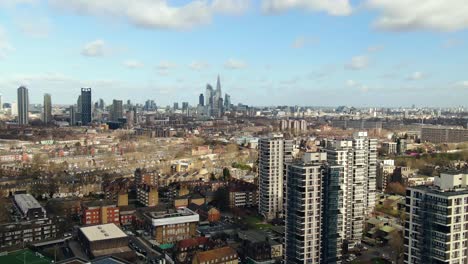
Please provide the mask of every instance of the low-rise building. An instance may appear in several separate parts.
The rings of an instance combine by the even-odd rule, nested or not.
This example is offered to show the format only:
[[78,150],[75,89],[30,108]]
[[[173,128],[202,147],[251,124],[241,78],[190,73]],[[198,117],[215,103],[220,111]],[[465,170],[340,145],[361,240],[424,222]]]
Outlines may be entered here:
[[21,214],[23,219],[28,220],[38,219],[42,219],[47,217],[46,211],[31,194],[15,194],[14,197],[14,203],[15,205],[18,209]]
[[27,221],[15,222],[8,223],[0,225],[0,251],[6,248],[18,247],[18,248],[26,246],[32,243],[40,242],[46,240],[50,240],[54,239],[58,236],[59,230],[57,226],[57,221],[54,219],[50,219],[47,218],[43,219],[36,219]]
[[236,207],[250,207],[257,206],[258,196],[257,191],[258,187],[254,184],[241,181],[234,181],[229,184],[228,188],[229,202],[229,207],[233,208]]
[[199,220],[199,215],[188,208],[178,208],[168,209],[166,206],[162,205],[157,207],[139,209],[138,214],[139,218],[144,222],[144,226],[154,239],[161,244],[174,243],[181,240],[194,237],[195,236]]
[[119,225],[120,223],[120,212],[119,208],[114,202],[110,201],[95,201],[89,202],[83,205],[82,214],[82,225],[92,225],[112,223]]
[[238,257],[237,253],[233,248],[229,247],[221,247],[223,248],[219,248],[202,252],[198,252],[194,257],[192,263],[193,264],[237,264],[238,262]]
[[137,198],[138,202],[148,207],[157,206],[159,202],[159,195],[157,187],[144,184],[137,186]]
[[84,251],[89,257],[94,258],[110,255],[129,260],[135,259],[135,253],[128,247],[129,239],[127,235],[115,224],[109,224],[99,225],[79,228],[78,238]]

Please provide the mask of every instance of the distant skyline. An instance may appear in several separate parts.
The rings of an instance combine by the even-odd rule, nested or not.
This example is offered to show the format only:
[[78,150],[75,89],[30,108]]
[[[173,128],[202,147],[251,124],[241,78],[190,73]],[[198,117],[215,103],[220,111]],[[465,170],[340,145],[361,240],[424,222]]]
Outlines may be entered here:
[[114,99],[137,102],[153,99],[159,105],[170,105],[174,102],[188,101],[192,106],[197,104],[199,94],[204,92],[206,84],[216,85],[216,77],[220,73],[223,92],[230,94],[233,102],[261,106],[276,105],[369,106],[432,106],[437,107],[468,106],[468,5],[465,0],[199,0],[138,0],[0,0],[0,91],[3,95],[3,102],[16,101],[17,88],[22,85],[28,86],[30,103],[42,103],[44,93],[50,93],[54,104],[72,104],[76,101],[82,87],[92,87],[94,102],[102,97],[108,104]]

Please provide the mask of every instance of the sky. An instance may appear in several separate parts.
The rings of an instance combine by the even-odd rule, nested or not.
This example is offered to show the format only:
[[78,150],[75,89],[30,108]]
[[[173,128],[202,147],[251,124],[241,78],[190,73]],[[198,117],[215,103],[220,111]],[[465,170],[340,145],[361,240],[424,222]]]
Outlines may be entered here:
[[92,87],[94,102],[101,98],[110,103],[111,99],[130,100],[141,103],[150,98],[160,106],[185,101],[195,106],[207,83],[214,85],[219,73],[223,91],[231,95],[232,102],[260,106],[278,105],[383,107],[416,105],[437,107],[468,106],[468,1],[462,0],[203,0],[0,0],[0,92],[7,103],[16,100],[16,89],[21,85],[28,86],[31,103],[42,103],[43,93],[51,93],[54,105],[75,103],[81,87]]

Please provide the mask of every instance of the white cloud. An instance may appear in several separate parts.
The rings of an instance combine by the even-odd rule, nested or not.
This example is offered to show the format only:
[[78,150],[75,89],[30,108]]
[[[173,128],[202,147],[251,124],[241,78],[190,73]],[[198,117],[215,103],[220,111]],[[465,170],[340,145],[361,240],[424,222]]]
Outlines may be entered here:
[[262,8],[264,12],[269,13],[277,13],[282,12],[289,9],[305,9],[311,11],[325,12],[330,15],[339,16],[344,16],[352,14],[352,8],[351,4],[349,0],[262,0]]
[[220,13],[232,15],[240,15],[246,12],[250,7],[250,0],[214,0],[211,5],[212,9],[215,13],[219,12]]
[[426,77],[426,75],[424,73],[417,71],[418,72],[414,72],[407,77],[407,80],[415,81],[416,80],[420,80]]
[[319,39],[317,38],[313,38],[302,36],[298,36],[293,42],[291,46],[293,47],[291,48],[299,49],[311,44],[315,44],[319,42]]
[[8,53],[9,53],[15,50],[14,49],[12,45],[10,43],[7,37],[6,33],[3,28],[3,27],[0,26],[0,59],[2,59],[6,57]]
[[225,68],[230,69],[242,69],[247,67],[247,64],[243,61],[235,59],[230,59],[224,64]]
[[123,63],[125,67],[132,69],[140,68],[144,67],[144,64],[142,62],[135,60],[128,60]]
[[207,63],[198,61],[195,61],[193,62],[188,65],[190,69],[197,71],[200,71],[209,67],[209,65]]
[[211,22],[212,18],[215,14],[232,14],[236,15],[245,12],[249,5],[250,0],[215,0],[211,2],[198,0],[182,5],[171,5],[169,0],[140,0],[136,1],[122,0],[49,0],[49,3],[53,6],[60,9],[80,14],[96,16],[103,16],[112,18],[123,19],[134,25],[147,28],[168,29],[186,29]]
[[102,40],[98,39],[98,40],[93,41],[86,44],[85,45],[82,50],[81,53],[81,55],[89,57],[98,57],[103,56],[106,54],[107,50],[105,42]]
[[353,57],[349,63],[344,66],[348,69],[355,70],[360,70],[368,67],[369,63],[369,59],[367,56],[363,55],[359,56],[357,56]]
[[468,5],[466,0],[367,0],[367,7],[381,11],[380,17],[375,21],[374,26],[379,29],[393,31],[431,30],[442,31],[455,31],[468,28]]

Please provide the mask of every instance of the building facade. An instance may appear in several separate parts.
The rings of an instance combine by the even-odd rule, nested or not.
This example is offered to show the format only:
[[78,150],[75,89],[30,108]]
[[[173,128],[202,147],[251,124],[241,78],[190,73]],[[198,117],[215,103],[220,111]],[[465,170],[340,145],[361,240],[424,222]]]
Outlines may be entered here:
[[46,124],[48,124],[53,120],[52,115],[52,108],[51,95],[46,93],[45,95],[44,93],[44,97],[43,108],[44,106],[43,113],[43,122]]
[[17,101],[18,111],[18,124],[21,125],[28,125],[29,123],[29,99],[28,90],[26,87],[22,86],[18,88],[17,92],[17,96],[18,102]]
[[327,153],[327,160],[332,164],[340,165],[344,167],[344,172],[343,213],[343,226],[345,234],[345,239],[349,249],[360,243],[363,234],[365,217],[373,211],[375,205],[376,191],[376,184],[377,140],[368,137],[366,132],[356,132],[352,139],[326,140],[323,144],[323,151]]
[[468,174],[446,173],[441,173],[440,177],[436,177],[432,187],[424,186],[408,187],[406,194],[406,215],[404,241],[405,250],[404,257],[404,262],[410,264],[441,263],[468,263]]
[[81,111],[79,111],[81,114],[81,120],[82,125],[88,125],[91,123],[92,119],[92,93],[91,88],[82,88],[81,91],[81,99],[79,103],[81,106]]
[[292,141],[279,137],[272,137],[270,138],[264,138],[259,140],[259,166],[258,170],[259,176],[259,213],[267,219],[273,219],[280,216],[283,211],[284,187],[284,179],[285,163],[292,161]]

